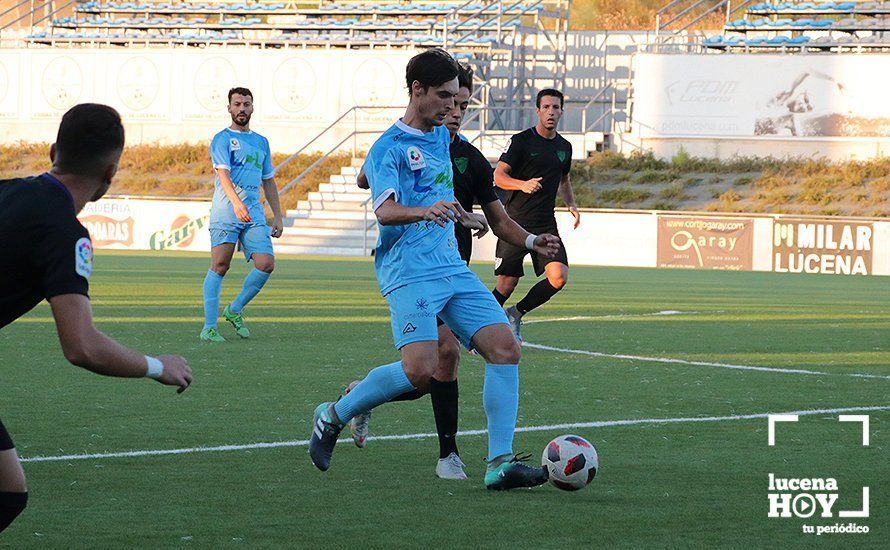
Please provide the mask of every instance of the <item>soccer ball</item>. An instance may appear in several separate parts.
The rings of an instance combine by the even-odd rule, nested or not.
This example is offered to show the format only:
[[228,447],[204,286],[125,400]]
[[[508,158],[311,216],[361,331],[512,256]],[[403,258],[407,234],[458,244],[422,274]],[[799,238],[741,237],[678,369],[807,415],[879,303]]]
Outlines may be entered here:
[[585,487],[594,479],[598,469],[598,455],[593,445],[583,438],[575,435],[562,435],[552,440],[544,450],[542,458],[542,466],[548,470],[550,482],[558,488],[567,491],[575,491]]

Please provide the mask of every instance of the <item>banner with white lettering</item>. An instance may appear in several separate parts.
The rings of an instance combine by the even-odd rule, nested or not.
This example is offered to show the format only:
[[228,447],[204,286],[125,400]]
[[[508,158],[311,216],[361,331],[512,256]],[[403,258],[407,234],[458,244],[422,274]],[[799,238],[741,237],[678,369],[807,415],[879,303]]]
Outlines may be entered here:
[[773,270],[777,272],[808,273],[824,273],[854,275],[869,275],[872,271],[872,256],[874,229],[873,223],[848,220],[838,221],[780,218],[775,221],[773,227]]
[[112,198],[106,198],[88,204],[77,218],[89,230],[94,248],[141,250],[177,250],[210,251],[210,240],[208,227],[210,206],[210,201],[182,201]]
[[658,217],[657,230],[657,267],[674,267],[703,269],[752,270],[753,242],[753,220],[736,218],[720,218],[677,215],[664,215]]

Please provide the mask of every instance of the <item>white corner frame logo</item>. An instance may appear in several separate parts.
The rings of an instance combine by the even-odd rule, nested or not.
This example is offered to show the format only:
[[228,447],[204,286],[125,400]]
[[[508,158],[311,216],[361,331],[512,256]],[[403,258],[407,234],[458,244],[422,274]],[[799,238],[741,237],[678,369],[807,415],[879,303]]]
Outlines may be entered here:
[[[797,479],[778,478],[770,472],[769,477],[769,501],[770,505],[768,517],[773,518],[810,518],[818,512],[821,518],[835,517],[832,509],[838,497],[837,481],[833,478]],[[780,423],[797,423],[800,416],[793,414],[768,415],[768,446],[776,446],[776,426]],[[839,518],[869,518],[870,491],[868,486],[863,486],[862,491],[862,505],[860,510],[844,510],[836,512]],[[869,430],[870,420],[868,415],[838,415],[838,422],[860,423],[862,427],[862,446],[870,446]],[[853,531],[830,531],[824,526],[819,526],[819,534],[833,532],[855,532]],[[804,533],[814,533],[815,526],[805,526]],[[867,526],[859,526],[865,530],[854,531],[868,533]]]

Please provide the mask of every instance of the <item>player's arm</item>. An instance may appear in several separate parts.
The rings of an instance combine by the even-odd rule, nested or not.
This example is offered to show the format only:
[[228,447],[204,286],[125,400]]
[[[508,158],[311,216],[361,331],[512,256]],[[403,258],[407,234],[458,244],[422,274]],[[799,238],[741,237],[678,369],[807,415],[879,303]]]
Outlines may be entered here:
[[234,213],[239,220],[243,222],[248,222],[252,221],[248,210],[246,206],[237,194],[234,184],[231,179],[230,172],[227,168],[215,168],[220,182],[221,187],[233,206]]
[[380,225],[387,226],[407,225],[421,221],[432,221],[443,227],[450,221],[455,221],[459,220],[461,208],[459,204],[454,201],[439,201],[428,207],[409,207],[396,202],[394,196],[390,194],[375,210],[375,214]]
[[273,213],[273,223],[271,231],[271,236],[277,238],[281,236],[283,232],[283,216],[280,204],[278,189],[274,177],[266,179],[262,179],[262,183],[265,196]]
[[149,364],[152,359],[134,350],[124,347],[101,332],[94,326],[89,298],[80,294],[62,294],[49,298],[63,352],[67,360],[73,364],[101,375],[132,378],[150,376],[163,384],[178,386],[178,393],[184,391],[192,382],[192,371],[183,357],[169,355],[160,356],[155,359],[161,362],[162,368],[159,373],[151,370]]
[[570,179],[570,174],[568,172],[562,176],[558,189],[559,194],[567,206],[569,211],[574,218],[574,223],[573,228],[577,229],[580,224],[580,213],[577,207]]
[[559,237],[548,234],[536,235],[534,239],[529,239],[533,235],[524,229],[512,219],[507,214],[500,200],[494,200],[482,205],[483,211],[495,235],[502,240],[517,247],[530,249],[548,258],[556,255],[559,251],[561,245]]
[[281,236],[283,232],[283,217],[280,204],[278,189],[274,179],[275,170],[272,164],[272,156],[268,140],[263,138],[262,143],[265,155],[264,156],[261,178],[265,197],[273,213],[273,224],[271,230],[271,236],[277,238]]
[[512,166],[503,161],[498,161],[494,175],[494,181],[496,186],[502,189],[511,191],[518,190],[530,194],[534,193],[541,189],[541,177],[533,178],[529,180],[519,180],[511,176]]
[[356,184],[360,189],[364,189],[366,190],[370,189],[370,184],[366,176],[364,164],[360,169],[356,179]]

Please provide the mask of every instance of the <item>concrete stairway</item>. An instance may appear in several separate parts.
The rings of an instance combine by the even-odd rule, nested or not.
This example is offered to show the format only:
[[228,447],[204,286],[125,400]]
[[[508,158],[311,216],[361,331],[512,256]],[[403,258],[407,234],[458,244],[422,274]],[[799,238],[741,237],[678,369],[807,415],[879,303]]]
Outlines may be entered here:
[[299,201],[297,209],[286,211],[283,236],[275,241],[275,249],[277,253],[359,256],[367,256],[375,246],[378,234],[376,220],[369,201],[371,192],[356,187],[356,177],[364,160],[353,158],[350,166],[342,167],[340,175],[332,175],[328,183],[321,184],[317,192],[310,192],[307,200]]

